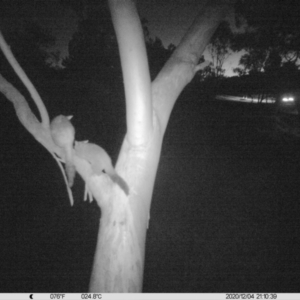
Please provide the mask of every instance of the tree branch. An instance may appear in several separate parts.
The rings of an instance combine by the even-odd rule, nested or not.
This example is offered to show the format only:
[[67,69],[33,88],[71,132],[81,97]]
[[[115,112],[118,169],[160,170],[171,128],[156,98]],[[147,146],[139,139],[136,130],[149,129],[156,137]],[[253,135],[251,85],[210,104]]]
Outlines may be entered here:
[[5,40],[0,30],[0,47],[4,54],[6,58],[12,67],[23,83],[29,92],[39,111],[42,122],[43,127],[45,128],[49,127],[50,122],[49,120],[49,116],[46,108],[41,98],[33,85],[22,68],[21,67],[15,58]]
[[127,137],[129,143],[136,146],[145,144],[149,139],[149,135],[152,131],[152,113],[151,90],[150,77],[147,56],[142,28],[138,14],[133,0],[109,0],[109,4],[114,27],[118,42],[124,81],[126,99]]
[[197,65],[200,58],[206,46],[220,23],[226,15],[229,9],[234,4],[235,0],[216,0],[212,1],[208,1],[206,7],[202,9],[189,29],[174,52],[152,84],[152,95],[154,107],[162,126],[162,130],[164,133],[172,109],[179,95],[187,84],[193,79],[195,72],[199,69]]

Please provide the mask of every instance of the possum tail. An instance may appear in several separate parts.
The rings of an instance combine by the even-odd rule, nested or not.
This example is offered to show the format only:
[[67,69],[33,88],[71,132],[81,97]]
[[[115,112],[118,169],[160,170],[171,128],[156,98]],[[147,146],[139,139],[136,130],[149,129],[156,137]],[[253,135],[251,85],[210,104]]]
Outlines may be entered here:
[[124,192],[128,197],[129,193],[129,188],[127,184],[123,178],[121,177],[114,171],[114,172],[107,173],[110,177],[112,181],[118,185],[119,185],[119,186]]

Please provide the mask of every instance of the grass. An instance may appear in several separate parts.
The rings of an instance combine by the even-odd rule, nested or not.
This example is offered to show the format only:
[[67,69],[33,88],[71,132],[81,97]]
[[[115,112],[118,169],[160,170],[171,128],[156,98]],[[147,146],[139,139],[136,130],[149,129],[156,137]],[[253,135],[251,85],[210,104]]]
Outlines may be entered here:
[[300,228],[299,177],[300,163],[298,139],[280,134],[271,135],[269,131],[263,131],[267,126],[273,113],[269,106],[265,106],[217,101],[179,102],[174,110],[165,138],[152,207],[146,259],[145,291],[154,292],[299,292],[300,282]]

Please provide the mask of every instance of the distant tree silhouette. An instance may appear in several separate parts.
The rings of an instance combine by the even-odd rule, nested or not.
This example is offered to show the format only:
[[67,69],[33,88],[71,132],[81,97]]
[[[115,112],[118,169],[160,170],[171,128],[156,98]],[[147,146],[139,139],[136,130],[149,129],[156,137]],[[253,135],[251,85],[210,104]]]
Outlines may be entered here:
[[[263,95],[272,94],[278,100],[284,91],[294,92],[297,87],[294,83],[296,78],[298,78],[298,60],[300,53],[300,34],[299,30],[300,22],[299,16],[300,8],[296,1],[285,0],[276,2],[269,0],[256,0],[249,2],[238,0],[236,4],[236,25],[243,26],[244,30],[234,35],[232,45],[234,51],[246,50],[248,52],[242,56],[240,60],[240,66],[234,70],[239,76],[250,74],[252,78],[251,87],[254,93]],[[254,78],[255,74],[260,78],[259,82]],[[262,72],[265,74],[257,74]],[[300,102],[300,98],[296,100]]]
[[[19,26],[14,26],[10,28],[5,25],[5,32],[8,37],[8,42],[18,61],[23,65],[31,79],[36,81],[45,76],[50,72],[50,64],[48,61],[52,54],[48,52],[48,48],[54,45],[56,39],[51,35],[50,31],[41,27],[36,23],[32,21],[24,21],[19,23]],[[12,75],[14,77],[13,73],[10,66],[9,66],[1,53],[0,58],[1,71],[8,76]]]
[[215,77],[219,77],[224,75],[225,71],[223,68],[223,64],[230,54],[231,42],[233,38],[233,34],[227,21],[223,21],[217,29],[207,47],[210,54],[212,58],[212,63],[208,70],[210,73],[214,72]]
[[299,57],[300,51],[300,34],[299,30],[300,22],[299,16],[300,12],[300,8],[297,1],[284,0],[275,2],[271,0],[254,0],[250,2],[239,0],[236,4],[236,17],[237,25],[241,25],[243,19],[246,20],[249,29],[244,33],[238,35],[236,46],[247,50],[253,49],[276,50],[283,58],[285,60],[296,62]]
[[241,63],[246,69],[260,71],[270,68],[270,64],[277,68],[284,62],[290,62],[296,64],[300,54],[300,35],[299,30],[300,22],[299,17],[300,9],[298,3],[295,1],[284,0],[275,2],[271,0],[256,0],[249,2],[239,0],[236,4],[236,23],[238,26],[245,25],[245,21],[248,23],[243,32],[235,34],[232,45],[233,49],[239,51],[243,49],[249,52],[241,58]]
[[148,24],[148,20],[146,18],[142,18],[141,21],[142,26],[145,40],[147,53],[148,57],[150,73],[151,79],[154,79],[164,64],[171,55],[175,49],[175,45],[171,44],[166,48],[164,46],[160,38],[159,37],[151,38],[151,34],[149,29],[147,25]]
[[102,81],[109,83],[112,79],[116,80],[116,76],[120,74],[120,62],[118,48],[109,12],[105,3],[100,3],[97,5],[87,6],[84,12],[84,16],[79,21],[77,30],[69,43],[69,55],[62,63],[70,73],[74,72],[80,75],[81,80],[93,78],[98,78]]

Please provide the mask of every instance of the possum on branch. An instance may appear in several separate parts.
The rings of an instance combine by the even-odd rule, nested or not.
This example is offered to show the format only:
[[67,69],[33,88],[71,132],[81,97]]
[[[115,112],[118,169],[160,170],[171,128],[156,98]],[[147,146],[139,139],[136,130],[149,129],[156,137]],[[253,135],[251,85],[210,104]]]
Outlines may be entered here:
[[116,183],[124,192],[127,196],[129,193],[129,188],[127,184],[122,177],[117,174],[112,164],[111,159],[105,150],[101,147],[95,144],[84,142],[75,142],[75,151],[77,156],[87,161],[91,164],[92,171],[97,175],[101,175],[104,173],[108,175],[114,183]]
[[62,149],[64,156],[65,164],[65,168],[68,180],[69,186],[72,187],[76,171],[74,164],[73,151],[73,147],[75,135],[75,130],[73,126],[70,121],[71,116],[67,116],[59,115],[53,119],[50,125],[51,135],[53,140],[56,145]]

